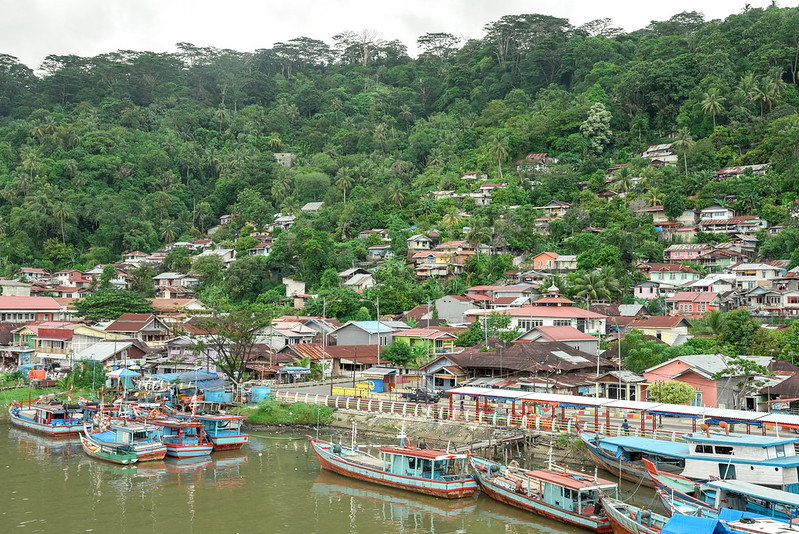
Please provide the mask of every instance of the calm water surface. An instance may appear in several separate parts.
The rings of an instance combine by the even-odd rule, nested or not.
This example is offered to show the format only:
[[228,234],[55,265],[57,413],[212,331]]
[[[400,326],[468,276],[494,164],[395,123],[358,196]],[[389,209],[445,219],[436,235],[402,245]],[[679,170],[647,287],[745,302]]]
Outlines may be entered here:
[[[79,440],[54,441],[11,427],[7,420],[0,420],[0,532],[197,533],[275,532],[284,533],[374,533],[379,532],[540,533],[555,534],[575,532],[558,523],[524,513],[483,496],[451,501],[404,492],[350,480],[322,470],[304,437],[251,435],[251,442],[240,451],[213,454],[211,458],[143,463],[134,467],[115,466],[91,459],[83,453]],[[652,491],[641,488],[634,497],[645,504],[651,503]],[[626,497],[636,488],[625,486],[621,493]]]

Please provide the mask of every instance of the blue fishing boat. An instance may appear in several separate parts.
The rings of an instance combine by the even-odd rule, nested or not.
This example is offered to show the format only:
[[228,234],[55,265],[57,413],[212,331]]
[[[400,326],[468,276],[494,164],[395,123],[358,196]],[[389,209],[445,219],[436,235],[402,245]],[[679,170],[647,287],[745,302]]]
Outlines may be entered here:
[[602,493],[617,498],[617,483],[551,465],[549,469],[535,470],[524,470],[514,466],[508,466],[470,455],[470,460],[481,490],[491,498],[518,508],[574,526],[602,533],[611,531],[611,524],[601,505],[600,499]]
[[587,433],[580,434],[589,454],[597,466],[631,481],[654,487],[653,481],[647,476],[643,459],[649,460],[661,471],[677,474],[690,479],[705,480],[712,476],[722,479],[734,479],[778,488],[799,494],[799,458],[796,454],[795,446],[799,441],[799,437],[777,437],[727,433],[712,433],[708,431],[682,435],[680,441],[669,441],[633,436],[622,436],[610,437]]
[[160,427],[151,424],[135,422],[124,420],[112,420],[109,424],[105,422],[98,426],[86,427],[87,434],[93,441],[111,446],[123,446],[136,455],[139,462],[161,460],[166,456],[167,448],[161,441]]
[[729,513],[716,518],[712,518],[685,516],[674,516],[660,529],[660,534],[742,534],[794,534],[799,533],[799,527],[791,525],[768,518],[755,517],[733,513]]
[[612,527],[613,534],[655,534],[661,531],[662,527],[669,521],[669,517],[658,514],[646,509],[639,507],[633,505],[608,496],[603,496],[601,501]]
[[209,439],[213,444],[213,451],[230,450],[238,450],[249,441],[249,436],[241,431],[241,426],[246,417],[233,415],[196,415],[186,414],[179,412],[173,412],[174,417],[183,420],[197,421],[202,424]]
[[53,437],[67,437],[78,436],[83,430],[83,416],[79,407],[57,403],[40,404],[27,401],[28,407],[24,407],[24,403],[14,401],[9,408],[9,414],[11,423],[27,430]]
[[475,478],[468,472],[466,455],[447,452],[433,449],[402,446],[380,448],[380,459],[354,447],[346,447],[307,436],[323,468],[347,477],[424,494],[451,499],[466,497],[475,493],[478,488]]
[[166,456],[178,458],[186,458],[210,455],[213,449],[213,445],[208,439],[205,431],[201,423],[194,421],[190,421],[164,418],[148,420],[151,424],[160,427],[161,441],[167,448]]

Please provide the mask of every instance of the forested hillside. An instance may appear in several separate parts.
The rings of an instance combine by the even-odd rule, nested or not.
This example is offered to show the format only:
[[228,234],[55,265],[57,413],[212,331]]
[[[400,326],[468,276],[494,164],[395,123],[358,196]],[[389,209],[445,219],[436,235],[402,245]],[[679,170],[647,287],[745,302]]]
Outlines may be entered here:
[[[486,24],[484,38],[465,42],[445,33],[419,36],[420,57],[409,58],[405,43],[379,39],[368,31],[342,33],[330,44],[305,36],[249,53],[179,43],[177,54],[119,50],[91,58],[50,55],[38,75],[11,56],[0,54],[0,251],[7,276],[23,265],[60,269],[118,261],[123,250],[152,251],[171,241],[199,238],[227,212],[240,215],[215,235],[244,250],[252,244],[237,232],[245,222],[260,227],[272,222],[277,212],[299,215],[291,230],[280,233],[268,258],[245,258],[226,290],[233,299],[252,300],[279,284],[281,274],[303,279],[311,292],[333,282],[324,273],[344,269],[365,258],[367,241],[353,238],[368,228],[388,228],[397,257],[405,255],[405,237],[434,228],[442,230],[442,240],[461,237],[466,225],[470,242],[506,246],[515,255],[547,249],[577,255],[582,271],[602,267],[625,287],[634,281],[625,267],[642,258],[660,262],[665,242],[658,240],[651,218],[630,207],[660,203],[671,218],[686,209],[720,204],[786,227],[776,236],[760,235],[760,256],[798,261],[799,234],[790,215],[799,191],[799,9],[750,9],[721,21],[704,21],[700,13],[683,13],[630,34],[622,32],[603,19],[575,28],[566,20],[543,15],[510,15]],[[391,262],[392,278],[406,285],[385,289],[387,313],[470,283],[490,282],[510,265],[506,259],[477,257],[464,276],[445,287],[417,286],[402,266]],[[483,172],[508,188],[495,191],[489,207],[433,198],[431,190],[471,191],[474,185],[460,178],[464,172]],[[537,208],[552,200],[568,201],[576,208],[551,224],[547,237],[533,231]],[[648,145],[672,140],[679,157],[678,165],[655,168],[639,157]],[[518,173],[514,162],[529,153],[546,153],[560,161],[543,172]],[[725,166],[770,163],[770,172],[713,181],[712,174]],[[325,201],[320,214],[301,214],[298,208],[308,201]],[[296,153],[291,170],[276,163],[274,152]],[[606,168],[621,163],[630,164],[608,184]],[[608,201],[596,196],[609,188],[626,194]]]

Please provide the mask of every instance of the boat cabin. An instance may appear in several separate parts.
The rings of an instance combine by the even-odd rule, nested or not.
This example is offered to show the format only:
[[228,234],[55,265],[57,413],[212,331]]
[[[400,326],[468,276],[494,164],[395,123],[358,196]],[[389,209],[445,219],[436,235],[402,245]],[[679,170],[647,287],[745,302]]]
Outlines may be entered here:
[[523,491],[527,490],[528,495],[539,494],[543,502],[569,512],[585,515],[598,515],[600,500],[600,492],[617,499],[617,484],[611,481],[595,478],[594,479],[569,472],[560,472],[553,470],[539,470],[528,472],[527,483],[529,488],[519,488]]
[[29,409],[23,409],[19,411],[19,416],[39,424],[57,427],[78,425],[82,423],[83,417],[79,409],[68,408],[62,405],[56,404],[52,405],[34,405]]
[[139,423],[126,423],[122,424],[111,424],[111,430],[114,434],[113,442],[129,445],[137,443],[151,442],[155,440],[159,430],[157,426]]
[[693,457],[730,457],[743,458],[754,461],[761,460],[772,460],[796,455],[795,444],[799,442],[799,438],[784,438],[743,434],[695,433],[685,435],[684,439],[689,443],[689,455]]
[[404,447],[384,447],[380,449],[383,460],[383,471],[396,475],[417,478],[450,481],[463,479],[468,473],[466,455],[445,453],[436,450]]
[[161,441],[165,444],[169,445],[188,446],[208,444],[206,433],[201,423],[188,421],[170,421],[160,420],[152,422],[161,428],[162,434]]

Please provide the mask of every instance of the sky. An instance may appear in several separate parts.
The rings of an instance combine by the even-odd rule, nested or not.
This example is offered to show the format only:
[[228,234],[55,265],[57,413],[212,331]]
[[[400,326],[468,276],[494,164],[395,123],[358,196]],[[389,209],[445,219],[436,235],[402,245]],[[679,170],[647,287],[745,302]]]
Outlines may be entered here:
[[343,31],[373,30],[384,40],[401,40],[415,56],[417,37],[429,32],[446,32],[465,38],[482,38],[484,25],[506,15],[537,13],[565,18],[576,26],[595,19],[611,17],[614,25],[632,31],[645,27],[651,20],[665,20],[680,12],[697,10],[704,14],[706,20],[719,19],[741,11],[746,3],[754,7],[766,7],[772,0],[674,0],[655,2],[634,0],[280,0],[0,0],[0,53],[14,56],[36,71],[47,54],[89,57],[118,50],[174,52],[178,42],[249,52],[300,36],[322,40],[332,45],[332,36]]

